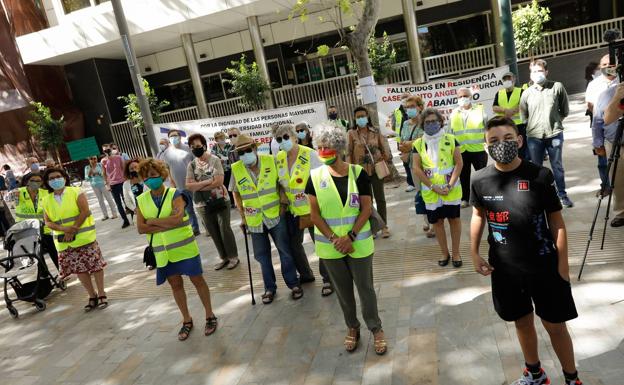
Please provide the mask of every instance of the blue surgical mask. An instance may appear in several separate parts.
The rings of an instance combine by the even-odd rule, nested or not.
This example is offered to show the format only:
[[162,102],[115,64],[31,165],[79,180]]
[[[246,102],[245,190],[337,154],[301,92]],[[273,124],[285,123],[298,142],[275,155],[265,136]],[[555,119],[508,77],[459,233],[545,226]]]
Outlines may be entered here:
[[255,153],[251,152],[252,153],[245,153],[244,155],[240,156],[241,161],[247,166],[251,166],[255,164],[257,161],[257,157]]
[[171,138],[170,136],[171,143],[176,146],[180,144],[180,137],[178,136],[172,136]]
[[297,132],[297,138],[301,140],[302,140],[306,139],[307,135],[308,134],[304,131],[302,132]]
[[287,152],[291,150],[293,146],[292,140],[290,139],[286,140],[282,139],[282,141],[279,145],[280,149],[285,151]]
[[65,178],[61,177],[59,178],[50,179],[49,182],[48,181],[50,187],[54,190],[59,190],[64,188],[66,183],[66,182]]
[[546,75],[542,72],[534,72],[530,74],[530,79],[536,84],[540,85],[544,83],[546,79]]
[[407,108],[406,111],[407,115],[410,119],[414,118],[418,115],[418,111],[417,108]]
[[367,126],[368,124],[368,117],[360,117],[356,119],[356,122],[357,126],[362,128]]
[[38,172],[40,170],[40,166],[39,163],[33,163],[31,166],[31,171],[36,172]]
[[152,190],[157,190],[162,186],[163,182],[163,181],[162,177],[153,177],[146,179],[144,182],[147,187]]
[[440,131],[441,127],[441,125],[439,121],[435,121],[433,122],[424,122],[423,126],[424,130],[427,135],[432,136],[436,134]]
[[159,148],[161,152],[164,151],[167,147],[167,146],[163,144],[159,144]]

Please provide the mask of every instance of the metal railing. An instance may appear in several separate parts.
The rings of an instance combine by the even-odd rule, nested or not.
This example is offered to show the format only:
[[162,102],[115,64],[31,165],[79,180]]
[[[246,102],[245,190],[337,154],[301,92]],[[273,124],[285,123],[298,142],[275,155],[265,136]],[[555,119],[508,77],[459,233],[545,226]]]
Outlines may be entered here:
[[410,61],[405,61],[407,62],[398,63],[393,66],[393,73],[389,76],[388,81],[389,84],[412,84],[410,68]]
[[[541,44],[537,47],[533,53],[534,57],[554,56],[565,53],[594,48],[598,48],[607,44],[603,39],[604,32],[609,29],[613,29],[624,30],[624,17],[623,17],[608,20],[550,32],[544,33],[544,38]],[[530,60],[530,53],[518,54],[518,61]]]
[[287,86],[273,90],[277,107],[282,107],[298,105],[324,101],[328,107],[334,104],[343,115],[348,114],[361,104],[356,95],[356,75],[352,74],[343,76],[305,84],[292,86]]
[[199,115],[198,111],[197,106],[194,106],[185,108],[171,111],[160,114],[161,122],[166,123],[178,122],[182,121],[193,120],[199,119]]
[[232,98],[224,100],[210,103],[207,104],[209,115],[212,117],[216,117],[232,115],[244,113],[252,111],[252,109],[245,107],[240,104],[241,97]]
[[494,45],[487,45],[479,47],[438,55],[427,57],[423,59],[424,68],[427,79],[432,79],[455,75],[460,75],[469,72],[477,71],[482,69],[495,68],[496,64]]
[[113,141],[119,145],[121,150],[126,153],[132,158],[145,157],[149,155],[144,141],[144,136],[139,130],[134,128],[132,124],[128,121],[111,124],[111,130]]

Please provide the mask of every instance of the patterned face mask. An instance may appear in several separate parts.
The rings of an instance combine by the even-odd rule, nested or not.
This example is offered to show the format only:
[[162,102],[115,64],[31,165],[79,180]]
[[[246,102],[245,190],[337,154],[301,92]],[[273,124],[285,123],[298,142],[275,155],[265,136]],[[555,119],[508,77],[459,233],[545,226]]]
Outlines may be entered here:
[[488,146],[488,152],[492,159],[499,163],[504,164],[508,164],[512,162],[518,155],[518,142],[515,140],[509,140],[492,144]]

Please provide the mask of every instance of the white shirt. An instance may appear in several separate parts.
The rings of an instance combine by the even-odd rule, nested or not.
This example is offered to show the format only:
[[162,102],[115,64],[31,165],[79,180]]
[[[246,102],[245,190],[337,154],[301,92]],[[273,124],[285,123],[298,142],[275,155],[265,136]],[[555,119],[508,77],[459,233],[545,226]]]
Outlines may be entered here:
[[590,103],[595,106],[597,104],[599,96],[603,92],[612,85],[618,84],[617,78],[610,80],[602,74],[601,76],[591,81],[588,85],[586,90],[585,99],[587,103]]

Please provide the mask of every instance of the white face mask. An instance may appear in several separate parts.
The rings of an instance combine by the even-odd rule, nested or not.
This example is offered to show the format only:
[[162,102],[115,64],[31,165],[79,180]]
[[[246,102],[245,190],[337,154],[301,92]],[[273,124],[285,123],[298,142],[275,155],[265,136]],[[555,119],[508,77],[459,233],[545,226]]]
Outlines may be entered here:
[[461,107],[465,107],[471,104],[470,98],[466,97],[458,97],[458,105]]
[[546,75],[542,72],[534,72],[530,74],[530,76],[531,80],[536,84],[540,84],[540,85],[544,83],[546,79]]
[[507,89],[513,87],[513,82],[510,80],[505,80],[507,81],[503,81],[503,87]]
[[592,74],[592,78],[595,79],[601,76],[602,75],[602,71],[601,70],[597,70]]
[[168,147],[164,144],[159,144],[159,147],[160,151],[163,151]]

